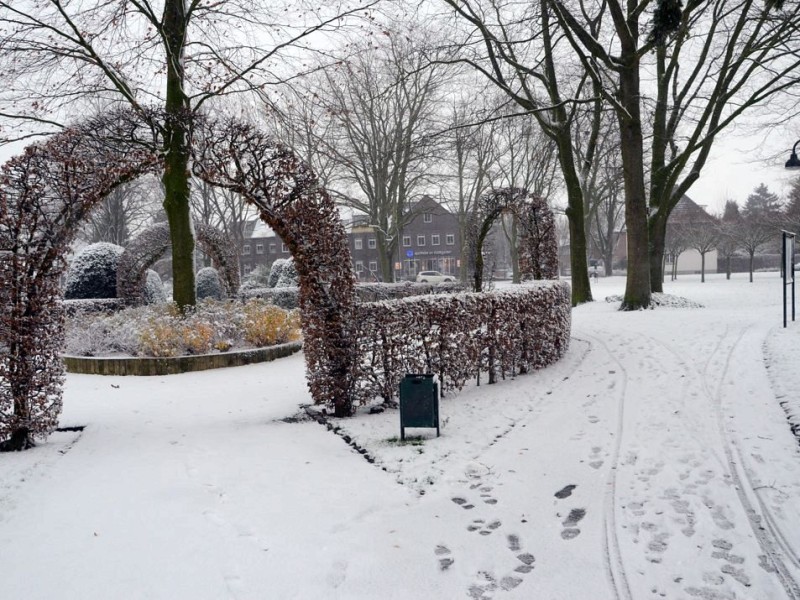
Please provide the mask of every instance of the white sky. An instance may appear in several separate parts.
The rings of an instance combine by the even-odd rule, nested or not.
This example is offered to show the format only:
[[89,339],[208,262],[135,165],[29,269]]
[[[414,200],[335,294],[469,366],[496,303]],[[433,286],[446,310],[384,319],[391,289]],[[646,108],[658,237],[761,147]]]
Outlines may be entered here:
[[[741,133],[727,136],[723,134],[715,143],[711,156],[699,180],[689,191],[688,196],[711,212],[722,212],[726,198],[734,199],[742,206],[753,189],[761,183],[766,184],[771,191],[783,197],[791,180],[800,175],[799,171],[785,169],[784,164],[788,160],[792,146],[800,135],[800,130],[796,127],[787,126],[784,131],[773,131],[752,135]],[[797,132],[796,136],[792,135],[792,131]]]

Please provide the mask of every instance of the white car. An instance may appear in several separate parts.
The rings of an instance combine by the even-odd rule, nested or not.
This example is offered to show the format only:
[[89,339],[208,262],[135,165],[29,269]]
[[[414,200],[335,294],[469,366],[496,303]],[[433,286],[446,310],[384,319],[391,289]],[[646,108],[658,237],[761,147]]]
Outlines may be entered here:
[[417,274],[416,279],[417,282],[428,283],[449,283],[457,281],[453,276],[445,275],[436,271],[422,271]]

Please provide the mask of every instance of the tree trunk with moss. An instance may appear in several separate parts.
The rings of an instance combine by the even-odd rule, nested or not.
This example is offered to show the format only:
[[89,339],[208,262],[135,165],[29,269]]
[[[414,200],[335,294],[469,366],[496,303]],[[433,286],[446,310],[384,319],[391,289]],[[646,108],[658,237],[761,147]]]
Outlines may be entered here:
[[188,98],[184,89],[184,71],[183,58],[188,20],[184,0],[167,0],[165,4],[163,24],[167,57],[166,121],[164,125],[164,172],[162,178],[165,196],[163,205],[169,222],[172,246],[173,298],[181,309],[196,304],[194,268],[194,256],[195,242],[190,209],[190,173],[189,169],[190,115]]

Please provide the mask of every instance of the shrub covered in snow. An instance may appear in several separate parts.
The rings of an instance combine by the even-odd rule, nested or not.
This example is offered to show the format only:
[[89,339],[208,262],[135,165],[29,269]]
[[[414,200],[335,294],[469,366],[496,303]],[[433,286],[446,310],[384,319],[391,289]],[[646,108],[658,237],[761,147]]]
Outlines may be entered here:
[[206,267],[199,270],[196,275],[196,296],[198,301],[205,299],[222,300],[225,296],[223,286],[218,271],[212,267]]
[[160,276],[156,271],[149,269],[146,275],[144,293],[144,299],[146,304],[156,304],[165,303],[167,299],[166,291]]
[[87,246],[77,254],[71,263],[67,273],[64,296],[67,299],[102,298],[117,298],[117,270],[120,257],[124,253],[125,249],[112,243],[101,242]]
[[244,300],[249,299],[259,298],[286,310],[293,310],[299,308],[299,288],[295,287],[283,287],[279,288],[256,288],[243,290],[239,296]]
[[183,317],[173,303],[128,308],[113,314],[84,314],[77,318],[67,318],[66,354],[81,356],[106,356],[121,355],[167,357],[188,354],[197,354],[234,349],[260,347],[300,339],[299,318],[296,312],[284,311],[261,300],[251,300],[244,304],[233,302],[206,300],[197,304],[196,310]]
[[431,372],[439,376],[442,389],[460,389],[468,379],[486,373],[489,384],[499,377],[511,376],[548,365],[559,359],[568,348],[571,322],[571,298],[569,284],[560,280],[534,283],[496,292],[422,296],[356,305],[357,347],[355,402],[365,405],[378,396],[388,400],[396,395],[400,380],[405,373]]
[[266,287],[275,288],[286,266],[290,261],[290,259],[279,258],[274,261],[271,266]]

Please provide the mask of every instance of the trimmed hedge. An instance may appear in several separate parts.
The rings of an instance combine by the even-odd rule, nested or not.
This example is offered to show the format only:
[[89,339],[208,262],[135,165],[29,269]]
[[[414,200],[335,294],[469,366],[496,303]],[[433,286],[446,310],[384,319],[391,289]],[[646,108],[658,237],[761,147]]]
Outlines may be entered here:
[[367,404],[379,396],[388,401],[396,395],[403,374],[429,372],[438,374],[442,392],[449,389],[461,389],[468,379],[487,373],[488,383],[548,365],[558,360],[568,349],[571,324],[571,297],[569,285],[564,281],[535,282],[505,290],[486,293],[468,293],[424,296],[356,305],[357,347],[354,404]]
[[372,302],[432,294],[450,294],[465,291],[467,287],[462,283],[445,283],[437,284],[408,282],[396,283],[358,283],[355,290],[357,300],[361,302]]

